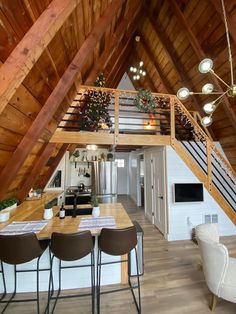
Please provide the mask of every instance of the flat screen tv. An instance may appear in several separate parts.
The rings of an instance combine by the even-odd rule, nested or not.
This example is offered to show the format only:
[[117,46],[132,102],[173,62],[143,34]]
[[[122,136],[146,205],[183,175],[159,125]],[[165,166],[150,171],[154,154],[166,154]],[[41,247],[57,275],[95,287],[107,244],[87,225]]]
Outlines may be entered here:
[[175,203],[190,202],[202,202],[203,200],[203,184],[201,183],[175,183],[174,186],[174,201]]

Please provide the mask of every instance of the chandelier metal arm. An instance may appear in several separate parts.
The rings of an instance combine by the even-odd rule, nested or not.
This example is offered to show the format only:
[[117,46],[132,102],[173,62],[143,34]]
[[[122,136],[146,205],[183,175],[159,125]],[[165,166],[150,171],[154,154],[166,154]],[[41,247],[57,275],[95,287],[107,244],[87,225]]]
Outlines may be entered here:
[[215,100],[214,99],[214,103],[216,107],[217,108],[219,104],[222,100],[222,99],[225,95],[226,94],[227,94],[230,89],[228,89],[223,93]]
[[221,95],[224,93],[222,92],[212,92],[208,94],[207,93],[199,92],[191,92],[193,91],[189,92],[189,95]]
[[222,79],[214,72],[215,71],[211,69],[210,72],[212,74],[220,81],[226,86],[229,88],[231,87]]
[[226,32],[227,43],[228,47],[229,61],[230,65],[231,79],[231,85],[234,85],[234,81],[233,68],[233,62],[231,49],[229,33],[227,20],[225,7],[224,0],[221,0],[223,12],[225,28]]

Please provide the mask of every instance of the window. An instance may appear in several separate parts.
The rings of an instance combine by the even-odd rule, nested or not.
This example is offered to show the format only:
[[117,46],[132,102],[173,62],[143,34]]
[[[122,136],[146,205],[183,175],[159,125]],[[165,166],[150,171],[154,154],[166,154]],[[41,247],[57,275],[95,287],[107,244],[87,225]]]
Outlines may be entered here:
[[115,159],[115,161],[117,165],[118,168],[124,168],[125,166],[125,159]]

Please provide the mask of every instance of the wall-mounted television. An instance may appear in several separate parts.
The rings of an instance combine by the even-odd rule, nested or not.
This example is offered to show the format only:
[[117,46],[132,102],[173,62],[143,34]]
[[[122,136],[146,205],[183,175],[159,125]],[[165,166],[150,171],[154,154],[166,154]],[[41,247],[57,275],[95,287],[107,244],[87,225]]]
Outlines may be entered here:
[[174,201],[175,203],[192,202],[201,202],[204,200],[203,195],[203,184],[201,183],[175,183],[174,186]]

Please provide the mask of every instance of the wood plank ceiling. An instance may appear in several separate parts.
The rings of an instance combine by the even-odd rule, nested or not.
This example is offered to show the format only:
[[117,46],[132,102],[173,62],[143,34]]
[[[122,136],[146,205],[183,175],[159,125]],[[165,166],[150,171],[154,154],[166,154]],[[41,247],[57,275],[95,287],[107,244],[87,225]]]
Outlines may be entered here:
[[[103,71],[107,79],[107,87],[115,88],[125,72],[129,72],[129,67],[142,60],[148,75],[139,82],[133,81],[135,87],[149,89],[154,92],[175,93],[183,85],[199,91],[203,83],[207,82],[207,78],[197,72],[197,66],[200,56],[206,55],[214,59],[214,69],[225,81],[230,82],[227,60],[226,40],[219,0],[206,1],[194,0],[148,0],[144,1],[134,0],[80,0],[62,1],[69,4],[64,8],[61,0],[18,0],[12,1],[0,0],[0,79],[2,83],[0,90],[0,177],[2,184],[0,188],[0,199],[13,195],[21,199],[24,198],[31,186],[43,186],[63,154],[68,149],[73,151],[74,147],[63,145],[52,145],[48,143],[57,126],[76,94],[76,88],[82,83],[92,84],[98,73]],[[233,119],[236,114],[235,99],[219,107],[214,115],[214,123],[212,127],[215,138],[220,141],[232,165],[236,168],[236,126]],[[236,0],[226,1],[226,8],[232,41],[233,58],[235,59]],[[201,110],[204,98],[197,96],[186,102],[187,108]],[[25,47],[23,44],[30,32],[35,36]],[[48,111],[49,103],[58,99],[53,110]],[[68,85],[59,97],[60,87],[63,82]],[[32,32],[36,25],[39,24],[38,35]],[[140,43],[134,40],[135,35],[140,35]],[[6,79],[6,69],[13,69],[8,73]],[[68,84],[68,76],[72,80],[72,84]],[[30,130],[36,130],[40,124],[38,133]],[[197,48],[201,50],[201,55],[199,55]],[[42,107],[46,111],[42,115]],[[10,86],[8,90],[3,88]],[[27,47],[33,50],[28,51]]]

